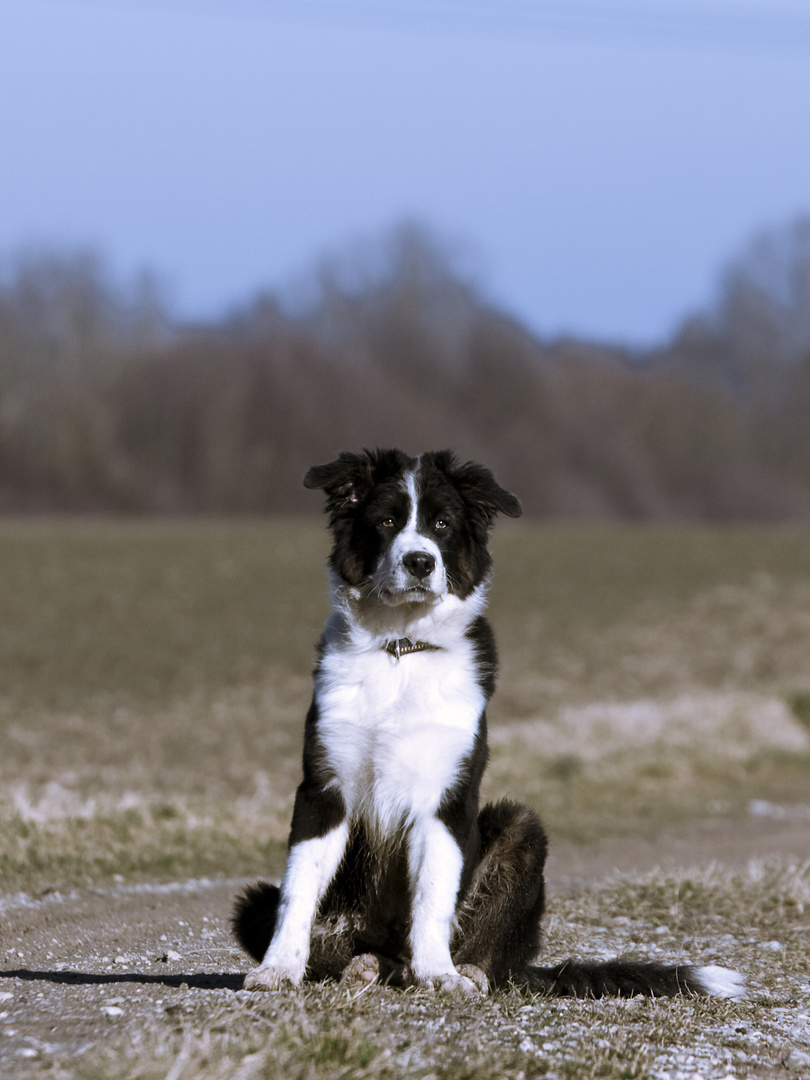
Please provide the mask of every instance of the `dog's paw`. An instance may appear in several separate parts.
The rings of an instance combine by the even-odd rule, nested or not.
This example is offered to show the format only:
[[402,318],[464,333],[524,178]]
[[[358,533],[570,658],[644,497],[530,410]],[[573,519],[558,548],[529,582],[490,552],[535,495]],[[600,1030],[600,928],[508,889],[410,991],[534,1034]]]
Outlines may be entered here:
[[343,971],[340,978],[340,984],[345,987],[363,988],[373,984],[389,987],[405,988],[415,984],[410,972],[403,964],[375,954],[368,953],[355,956]]
[[291,974],[278,968],[261,966],[248,973],[245,977],[243,985],[243,990],[270,992],[277,991],[297,984],[298,980]]
[[468,970],[478,973],[474,979],[461,971],[453,972],[432,976],[415,978],[415,983],[419,988],[431,991],[439,991],[460,998],[466,998],[478,996],[487,992],[487,979],[479,969],[469,966]]
[[488,994],[489,990],[489,986],[487,977],[483,970],[476,966],[471,964],[465,964],[458,967],[458,973],[472,982],[477,989],[477,993],[484,995]]
[[347,987],[355,987],[359,988],[380,981],[381,966],[379,957],[371,953],[354,956],[343,972],[340,979],[340,984]]

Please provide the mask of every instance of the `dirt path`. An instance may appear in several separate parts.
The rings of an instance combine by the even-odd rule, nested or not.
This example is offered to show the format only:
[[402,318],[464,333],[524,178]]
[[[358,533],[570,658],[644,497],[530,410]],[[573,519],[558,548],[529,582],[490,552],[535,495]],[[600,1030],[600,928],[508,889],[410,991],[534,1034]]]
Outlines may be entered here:
[[[49,895],[36,900],[14,896],[0,900],[0,1078],[10,1078],[27,1068],[65,1059],[99,1043],[113,1041],[152,1022],[195,1009],[204,994],[213,1014],[224,999],[240,990],[246,959],[232,944],[228,930],[229,911],[238,882],[194,882],[183,885],[130,887],[65,896]],[[558,844],[549,858],[548,879],[551,892],[576,888],[581,881],[594,881],[615,871],[624,872],[662,867],[693,866],[715,862],[742,864],[752,858],[781,855],[804,859],[810,855],[810,816],[803,813],[782,818],[765,815],[740,822],[706,821],[686,832],[661,837],[657,840],[611,840],[589,848]]]

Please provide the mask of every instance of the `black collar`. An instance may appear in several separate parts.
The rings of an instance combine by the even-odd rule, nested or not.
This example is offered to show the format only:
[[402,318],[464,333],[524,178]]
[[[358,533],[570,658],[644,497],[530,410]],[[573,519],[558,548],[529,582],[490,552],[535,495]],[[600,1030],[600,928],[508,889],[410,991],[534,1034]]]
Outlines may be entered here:
[[398,660],[402,656],[424,651],[441,651],[441,647],[422,641],[413,642],[408,638],[404,638],[387,642],[380,648]]

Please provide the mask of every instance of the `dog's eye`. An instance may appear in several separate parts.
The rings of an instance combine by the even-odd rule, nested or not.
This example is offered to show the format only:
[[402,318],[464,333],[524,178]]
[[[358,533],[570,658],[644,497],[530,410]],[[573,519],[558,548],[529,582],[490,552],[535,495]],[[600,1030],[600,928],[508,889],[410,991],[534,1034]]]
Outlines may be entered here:
[[448,522],[443,519],[438,519],[435,523],[435,528],[437,531],[446,529],[448,526]]
[[393,518],[389,517],[381,520],[380,524],[386,528],[392,528],[395,526],[395,522]]

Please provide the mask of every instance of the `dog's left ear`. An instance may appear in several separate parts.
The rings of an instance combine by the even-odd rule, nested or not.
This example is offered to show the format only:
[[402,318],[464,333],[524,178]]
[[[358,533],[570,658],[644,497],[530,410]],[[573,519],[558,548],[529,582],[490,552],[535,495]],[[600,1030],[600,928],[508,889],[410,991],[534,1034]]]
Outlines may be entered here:
[[522,515],[522,507],[519,498],[498,484],[493,475],[487,468],[474,462],[468,462],[452,469],[449,475],[465,502],[479,512],[485,519],[487,524],[491,524],[498,513],[502,513],[510,517],[516,518]]

